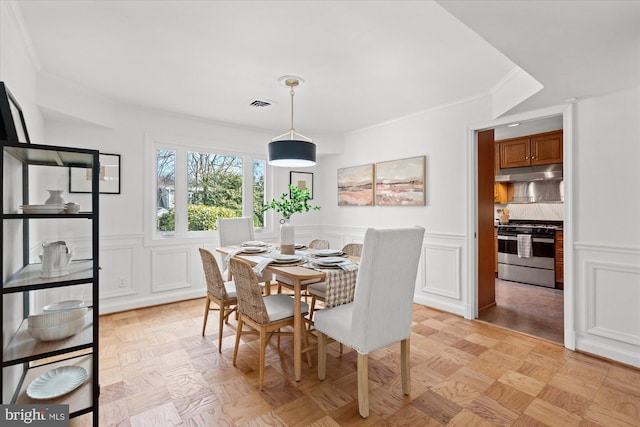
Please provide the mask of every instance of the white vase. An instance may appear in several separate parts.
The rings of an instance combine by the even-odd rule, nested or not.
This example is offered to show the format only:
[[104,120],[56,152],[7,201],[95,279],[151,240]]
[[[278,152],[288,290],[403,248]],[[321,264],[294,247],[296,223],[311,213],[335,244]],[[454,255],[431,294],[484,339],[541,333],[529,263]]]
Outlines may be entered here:
[[51,196],[45,201],[45,205],[46,204],[65,205],[65,201],[62,196],[63,190],[47,190]]
[[282,254],[295,254],[295,229],[288,219],[281,220],[280,233],[280,250]]

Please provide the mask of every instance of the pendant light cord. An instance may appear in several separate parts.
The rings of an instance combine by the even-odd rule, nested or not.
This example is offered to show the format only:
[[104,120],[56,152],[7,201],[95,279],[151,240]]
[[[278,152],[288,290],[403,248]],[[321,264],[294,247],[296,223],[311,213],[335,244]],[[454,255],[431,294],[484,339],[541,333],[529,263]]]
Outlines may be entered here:
[[291,122],[290,135],[290,139],[294,139],[295,130],[294,127],[294,90],[292,85],[291,88],[290,92],[291,98]]

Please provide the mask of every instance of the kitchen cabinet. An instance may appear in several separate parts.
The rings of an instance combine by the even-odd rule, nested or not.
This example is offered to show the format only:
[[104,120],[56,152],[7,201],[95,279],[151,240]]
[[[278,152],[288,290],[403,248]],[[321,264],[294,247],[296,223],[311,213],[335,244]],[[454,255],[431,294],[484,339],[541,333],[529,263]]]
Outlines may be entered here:
[[563,231],[557,230],[555,236],[555,280],[557,289],[563,289],[564,281],[564,242]]
[[[508,203],[509,197],[513,195],[513,185],[508,183],[498,182],[494,182],[494,203],[504,204]],[[496,143],[494,147],[494,171],[496,175],[499,172],[500,168],[500,144]]]
[[500,148],[500,168],[509,168],[563,163],[563,130],[544,133],[497,141],[497,143]]
[[[0,154],[3,195],[1,205],[2,264],[0,268],[1,278],[3,346],[0,379],[2,383],[2,404],[69,404],[69,418],[91,413],[94,426],[98,426],[98,306],[99,300],[98,275],[99,151],[93,150],[21,143],[13,141],[0,141],[1,149]],[[91,194],[82,196],[84,212],[68,213],[43,203],[45,185],[50,188],[68,177],[71,167],[87,169],[86,177],[90,182]],[[72,313],[83,313],[76,333],[63,339],[47,341],[36,340],[29,329],[29,315],[39,314]],[[43,246],[45,240],[61,246],[60,240],[74,241],[78,252],[66,252],[71,262],[52,272],[45,268],[38,255],[49,246]],[[51,387],[38,395],[27,391],[32,381]],[[66,382],[71,391],[61,395],[51,384],[56,381]],[[69,306],[67,311],[52,312],[51,302]],[[64,326],[54,325],[51,329],[62,330]],[[50,371],[49,378],[39,376]]]

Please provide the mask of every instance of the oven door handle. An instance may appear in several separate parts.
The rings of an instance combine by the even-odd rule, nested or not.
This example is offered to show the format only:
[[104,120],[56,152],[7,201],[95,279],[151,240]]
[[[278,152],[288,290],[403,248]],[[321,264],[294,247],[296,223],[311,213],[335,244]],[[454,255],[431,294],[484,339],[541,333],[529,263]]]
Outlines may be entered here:
[[[541,243],[555,243],[555,240],[552,238],[532,237],[532,242]],[[515,241],[517,240],[517,236],[507,235],[498,235],[498,240],[504,240]]]

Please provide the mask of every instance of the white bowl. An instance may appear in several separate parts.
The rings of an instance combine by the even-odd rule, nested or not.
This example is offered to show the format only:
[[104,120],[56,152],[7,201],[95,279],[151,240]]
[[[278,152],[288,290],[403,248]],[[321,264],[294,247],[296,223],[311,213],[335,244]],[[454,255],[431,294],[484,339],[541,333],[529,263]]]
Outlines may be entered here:
[[84,328],[89,322],[91,316],[85,315],[85,316],[75,320],[52,327],[36,328],[29,326],[28,331],[29,335],[33,338],[40,341],[52,341],[64,339],[73,335],[74,335]]
[[62,311],[80,308],[84,302],[83,300],[66,300],[51,304],[43,307],[43,311],[46,312]]
[[76,320],[85,316],[88,312],[88,308],[79,308],[71,310],[49,312],[41,314],[31,315],[28,318],[28,325],[32,328],[42,328],[57,327]]

